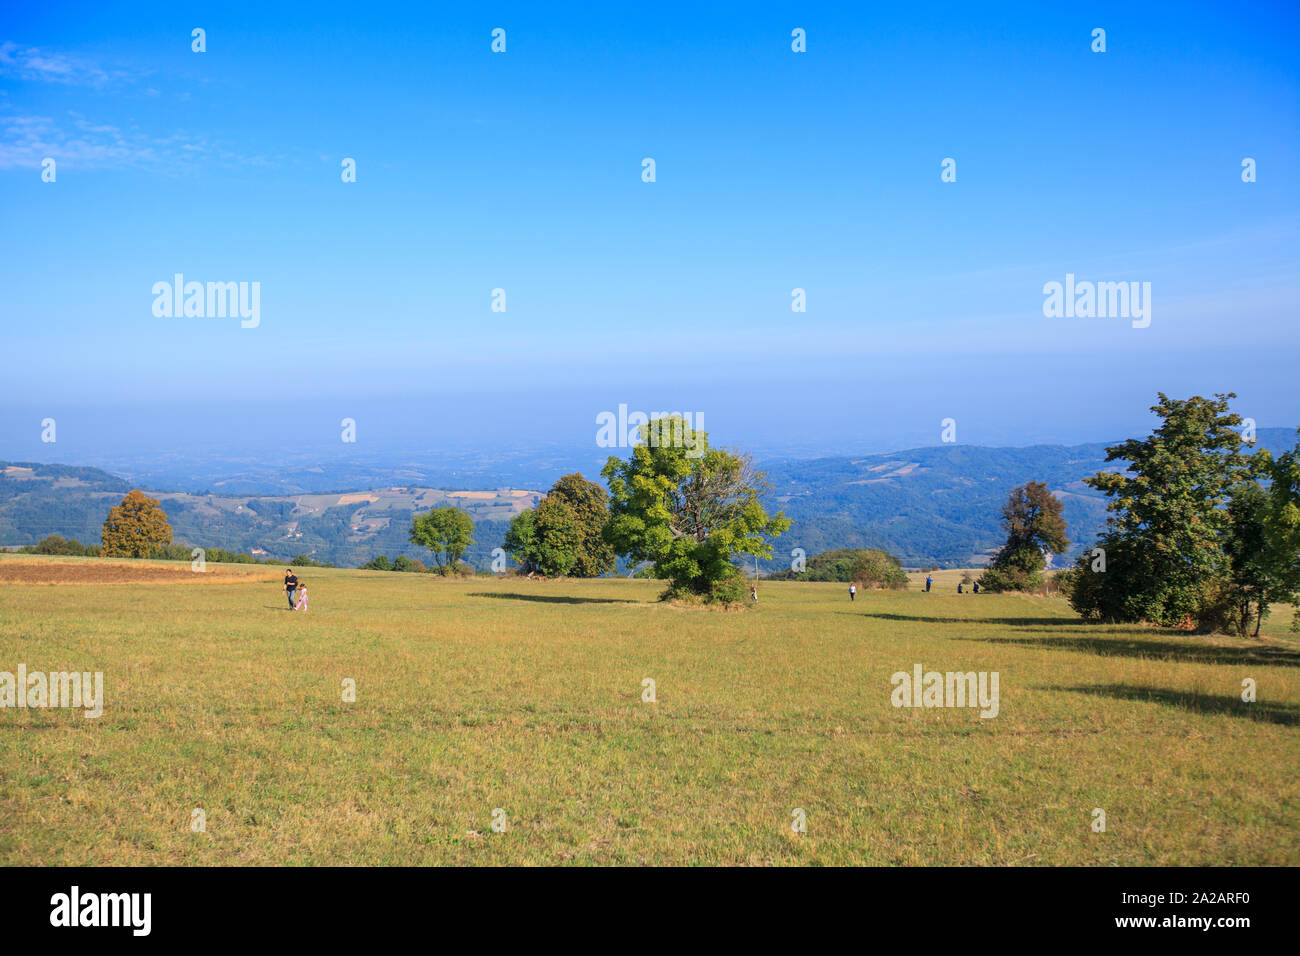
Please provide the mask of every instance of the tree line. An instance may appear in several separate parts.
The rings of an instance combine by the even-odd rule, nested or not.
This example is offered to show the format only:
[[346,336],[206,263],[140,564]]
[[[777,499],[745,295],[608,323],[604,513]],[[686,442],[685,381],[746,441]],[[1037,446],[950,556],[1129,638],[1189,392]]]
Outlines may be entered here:
[[[613,572],[620,557],[667,584],[666,597],[732,602],[743,598],[743,574],[734,562],[743,555],[771,557],[770,539],[784,532],[791,524],[780,512],[770,517],[760,501],[768,486],[749,455],[710,447],[706,431],[695,429],[680,416],[669,416],[666,428],[646,424],[639,427],[640,444],[634,446],[627,461],[611,455],[602,471],[608,490],[576,473],[561,477],[536,506],[515,516],[506,532],[503,550],[515,563],[519,574],[552,577],[594,577]],[[409,540],[431,550],[439,573],[453,573],[472,542],[473,522],[458,508],[443,506],[414,517]],[[666,433],[674,438],[669,443],[657,439]]]
[[[1074,567],[1055,574],[1054,582],[1086,621],[1140,623],[1257,635],[1271,605],[1300,602],[1300,445],[1275,457],[1266,449],[1253,450],[1240,433],[1244,421],[1228,407],[1233,393],[1177,400],[1158,392],[1158,427],[1145,439],[1131,439],[1107,448],[1106,462],[1118,465],[1084,480],[1107,497],[1107,525],[1093,548],[1082,551]],[[667,597],[733,602],[744,595],[743,557],[772,557],[772,541],[791,526],[781,511],[770,516],[761,501],[769,487],[749,455],[710,447],[707,434],[678,419],[670,432],[684,440],[664,445],[647,424],[626,461],[611,455],[602,471],[608,490],[576,473],[561,477],[536,506],[515,516],[505,536],[504,549],[520,574],[553,577],[595,577],[612,572],[621,557],[634,568],[634,576],[665,580]],[[1065,553],[1069,543],[1060,501],[1043,482],[1032,481],[1012,491],[1001,513],[1006,540],[978,581],[989,592],[1035,590],[1043,586],[1048,555]],[[98,549],[52,535],[30,550],[47,553],[189,558],[188,550],[172,543],[172,529],[157,501],[134,489],[107,515]],[[414,515],[408,539],[431,552],[432,568],[413,558],[378,556],[362,568],[456,574],[473,541],[474,521],[458,507],[440,507]],[[878,549],[826,552],[802,567],[772,577],[856,581],[869,587],[904,587],[907,580],[897,559]],[[206,560],[254,562],[252,557],[211,548]],[[301,554],[291,564],[320,564]]]
[[[1160,393],[1152,409],[1160,423],[1149,436],[1108,447],[1106,460],[1125,467],[1097,473],[1084,481],[1108,496],[1106,526],[1093,548],[1081,553],[1073,567],[1055,576],[1072,607],[1086,620],[1108,623],[1138,623],[1257,636],[1272,604],[1300,604],[1300,445],[1275,457],[1266,449],[1252,450],[1241,432],[1243,420],[1229,408],[1234,392],[1179,400]],[[1042,483],[1032,482],[1013,491],[1002,515],[1008,539],[979,581],[989,591],[1028,590],[1040,586],[1047,553],[1063,553],[1068,543],[1060,503]]]
[[[791,524],[780,512],[770,517],[760,501],[768,486],[749,455],[709,447],[708,435],[674,414],[663,429],[658,422],[640,426],[640,442],[625,461],[611,455],[602,471],[609,491],[577,474],[562,476],[537,506],[514,517],[506,534],[504,550],[524,575],[595,577],[613,571],[620,556],[668,583],[667,596],[725,602],[742,599],[744,577],[734,561],[743,555],[771,557],[770,539],[784,532]],[[361,567],[372,570],[427,571],[444,575],[459,574],[464,555],[473,544],[474,523],[465,511],[449,505],[421,512],[413,516],[408,540],[430,551],[433,566],[402,556],[392,561],[382,554]],[[172,557],[172,529],[158,501],[132,489],[105,519],[98,555],[128,557]],[[299,565],[317,564],[303,555],[289,563]],[[669,444],[659,440],[662,435],[673,436]],[[51,548],[69,545],[41,542]],[[82,555],[88,547],[75,543]]]

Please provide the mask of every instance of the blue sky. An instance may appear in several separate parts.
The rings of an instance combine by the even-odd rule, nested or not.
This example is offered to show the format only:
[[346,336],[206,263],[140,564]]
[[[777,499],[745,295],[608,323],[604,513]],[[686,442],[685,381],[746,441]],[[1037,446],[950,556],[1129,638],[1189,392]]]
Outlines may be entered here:
[[[362,434],[436,447],[441,427],[485,448],[516,447],[534,433],[589,443],[597,412],[618,407],[701,410],[716,439],[768,451],[847,452],[937,443],[941,417],[957,418],[960,440],[1005,444],[1113,439],[1147,426],[1154,395],[1236,390],[1239,410],[1264,425],[1300,424],[1300,70],[1300,17],[1292,4],[1025,5],[993,11],[974,5],[621,5],[617,11],[545,10],[536,5],[317,5],[312,12],[235,2],[207,5],[8,4],[0,15],[0,314],[6,340],[0,457],[70,461],[117,446],[333,440],[341,416],[364,414]],[[1151,282],[1153,322],[1044,318],[1042,285],[1068,273],[1096,281]],[[151,286],[180,272],[189,280],[260,282],[260,326],[244,330],[232,319],[155,318]],[[39,444],[39,418],[59,418],[59,448]],[[357,183],[340,182],[342,158],[357,160]],[[807,313],[790,312],[792,288],[807,290]],[[1258,182],[1241,182],[1242,158],[1256,159]],[[957,160],[957,182],[939,181],[943,158]],[[793,28],[807,30],[807,53],[790,51]],[[57,160],[57,182],[41,182],[42,158]],[[506,289],[507,312],[490,311],[492,289]],[[655,158],[657,182],[641,182],[642,158]],[[506,29],[506,53],[489,50],[494,27]],[[206,30],[207,52],[191,52],[192,28]],[[1091,52],[1093,28],[1106,29],[1106,53]]]

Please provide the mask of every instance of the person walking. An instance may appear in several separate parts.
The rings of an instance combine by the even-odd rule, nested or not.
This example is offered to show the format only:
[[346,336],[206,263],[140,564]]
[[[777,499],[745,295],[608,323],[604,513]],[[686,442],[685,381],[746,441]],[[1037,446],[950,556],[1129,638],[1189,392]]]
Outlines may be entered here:
[[284,580],[284,586],[288,601],[289,608],[292,612],[295,606],[295,592],[299,584],[298,579],[294,573],[292,568],[286,568]]
[[306,583],[302,583],[298,591],[298,598],[294,610],[306,611],[308,603],[308,591]]
[[849,589],[851,603],[855,602],[856,590],[856,585],[852,582]]
[[932,584],[932,578],[928,573],[925,582],[925,592],[930,592]]

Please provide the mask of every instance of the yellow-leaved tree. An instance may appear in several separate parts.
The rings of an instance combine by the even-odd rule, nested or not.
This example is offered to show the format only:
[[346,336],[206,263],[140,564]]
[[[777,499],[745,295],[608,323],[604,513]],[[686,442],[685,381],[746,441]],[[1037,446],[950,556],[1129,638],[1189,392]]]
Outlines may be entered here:
[[124,498],[121,503],[111,509],[103,525],[101,555],[106,556],[139,558],[147,556],[157,547],[172,543],[172,529],[158,500],[149,497],[139,490],[132,490]]

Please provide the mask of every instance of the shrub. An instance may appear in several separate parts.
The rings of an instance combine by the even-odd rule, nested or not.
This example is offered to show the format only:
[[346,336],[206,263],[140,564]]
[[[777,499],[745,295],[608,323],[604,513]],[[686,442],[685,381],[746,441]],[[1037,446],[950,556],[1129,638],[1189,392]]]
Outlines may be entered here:
[[51,535],[44,538],[35,545],[26,547],[21,550],[25,553],[56,555],[84,556],[87,550],[86,546],[74,539],[66,539],[57,535]]
[[[1016,566],[1008,565],[1001,567],[991,567],[985,570],[979,578],[980,589],[994,593],[1008,591],[1025,591],[1031,589],[1035,586],[1030,577],[1038,577]],[[969,574],[963,578],[963,583],[969,583]]]

